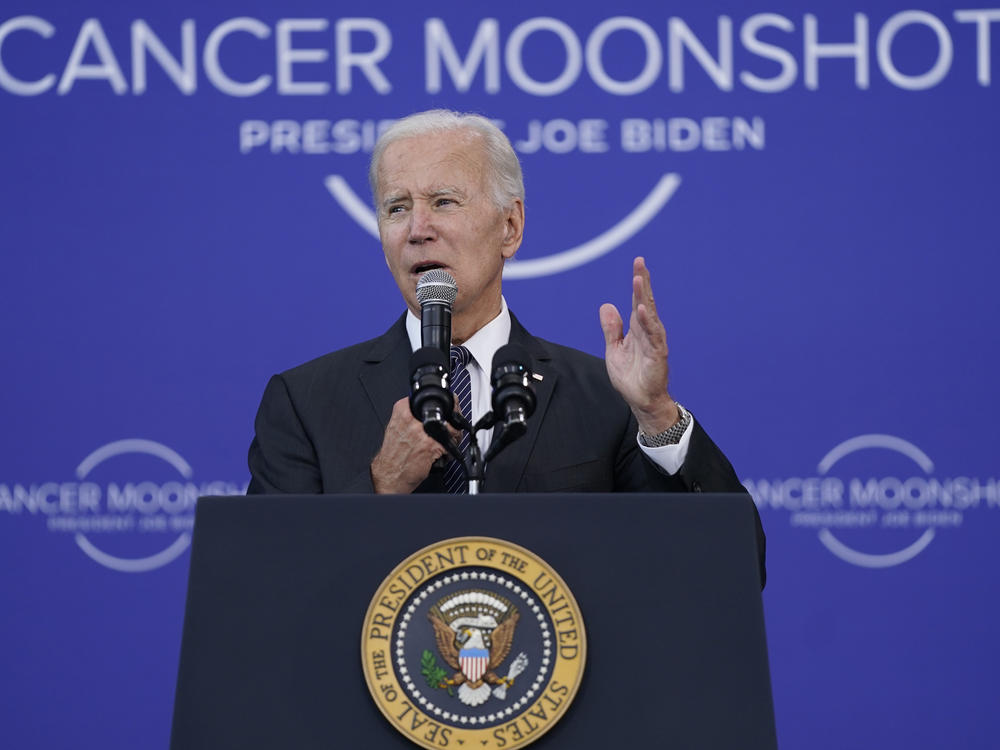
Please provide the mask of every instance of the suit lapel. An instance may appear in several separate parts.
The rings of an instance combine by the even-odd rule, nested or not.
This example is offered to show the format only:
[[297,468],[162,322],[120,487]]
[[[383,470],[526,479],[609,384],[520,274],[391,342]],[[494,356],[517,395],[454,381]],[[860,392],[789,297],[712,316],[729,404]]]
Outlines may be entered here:
[[[528,333],[511,313],[511,329],[510,342],[524,347],[532,357],[532,372],[542,376],[542,381],[534,380],[537,403],[535,413],[528,419],[528,429],[525,435],[505,448],[485,469],[485,492],[514,492],[519,484],[533,450],[557,381],[557,374],[551,366],[551,356],[545,344]],[[497,436],[499,430],[494,430],[494,440]]]
[[[373,410],[381,426],[380,441],[390,420],[393,406],[398,399],[409,396],[409,377],[408,368],[411,351],[410,341],[406,331],[405,314],[382,336],[372,341],[370,347],[363,356],[359,377]],[[432,470],[427,479],[415,489],[415,493],[446,493],[441,470]]]
[[407,366],[410,354],[410,346],[405,327],[405,313],[386,333],[371,342],[367,352],[363,354],[359,374],[361,384],[367,395],[371,406],[381,425],[383,433],[388,424],[394,403],[409,393]]

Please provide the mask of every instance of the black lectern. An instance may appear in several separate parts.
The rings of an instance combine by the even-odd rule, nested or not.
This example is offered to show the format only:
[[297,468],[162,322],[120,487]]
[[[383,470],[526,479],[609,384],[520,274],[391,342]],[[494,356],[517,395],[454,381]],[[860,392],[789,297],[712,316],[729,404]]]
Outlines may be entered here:
[[365,614],[377,589],[400,562],[422,548],[453,537],[479,536],[502,539],[532,551],[558,572],[577,600],[586,627],[586,667],[577,695],[561,720],[531,746],[539,748],[776,748],[776,740],[766,647],[752,501],[745,495],[676,494],[488,495],[475,496],[294,496],[206,497],[198,501],[171,742],[173,750],[236,748],[416,748],[384,717],[370,695],[362,669],[360,649]]

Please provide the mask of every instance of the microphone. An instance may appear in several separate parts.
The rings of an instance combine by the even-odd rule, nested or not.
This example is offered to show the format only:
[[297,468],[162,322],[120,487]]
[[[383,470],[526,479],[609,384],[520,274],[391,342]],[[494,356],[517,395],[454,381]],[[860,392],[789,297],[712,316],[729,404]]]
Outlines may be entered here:
[[437,348],[425,346],[413,352],[410,358],[410,407],[412,415],[424,424],[426,430],[429,423],[439,423],[443,426],[450,419],[454,406],[454,401],[449,388],[450,371],[448,358]]
[[448,357],[437,348],[424,346],[412,353],[410,360],[410,409],[414,417],[422,422],[425,433],[442,445],[452,457],[465,467],[465,459],[456,443],[452,438],[447,428],[449,422],[453,423],[457,415],[454,411],[454,399],[449,388],[450,368]]
[[500,427],[500,434],[490,447],[485,460],[488,461],[510,443],[523,435],[527,430],[527,420],[533,413],[536,407],[536,400],[531,377],[530,364],[531,360],[526,350],[517,344],[508,344],[498,349],[493,359],[491,380],[493,416]]
[[446,358],[450,356],[451,336],[451,311],[457,295],[457,285],[452,275],[441,269],[431,269],[423,274],[416,283],[417,299],[421,306],[421,347],[434,347],[443,352]]

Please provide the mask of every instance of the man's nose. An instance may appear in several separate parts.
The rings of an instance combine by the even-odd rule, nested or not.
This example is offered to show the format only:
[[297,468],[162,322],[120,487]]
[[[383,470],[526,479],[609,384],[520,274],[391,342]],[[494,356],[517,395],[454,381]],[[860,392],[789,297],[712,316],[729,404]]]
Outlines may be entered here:
[[416,203],[412,208],[410,215],[409,235],[408,240],[411,244],[420,244],[436,239],[436,230],[432,211],[425,205],[421,203]]

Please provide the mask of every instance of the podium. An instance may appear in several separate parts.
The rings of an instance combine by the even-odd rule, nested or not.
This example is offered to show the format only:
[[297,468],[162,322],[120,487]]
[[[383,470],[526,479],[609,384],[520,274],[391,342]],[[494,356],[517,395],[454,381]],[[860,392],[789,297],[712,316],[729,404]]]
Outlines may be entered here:
[[[422,548],[454,537],[490,537],[528,549],[557,571],[576,599],[586,630],[586,664],[577,694],[563,717],[530,746],[544,748],[776,748],[776,740],[761,597],[754,509],[748,495],[688,494],[578,494],[204,497],[198,502],[171,740],[172,750],[306,748],[417,748],[383,716],[364,679],[360,646],[371,599],[395,566]],[[512,746],[500,732],[492,747]]]

